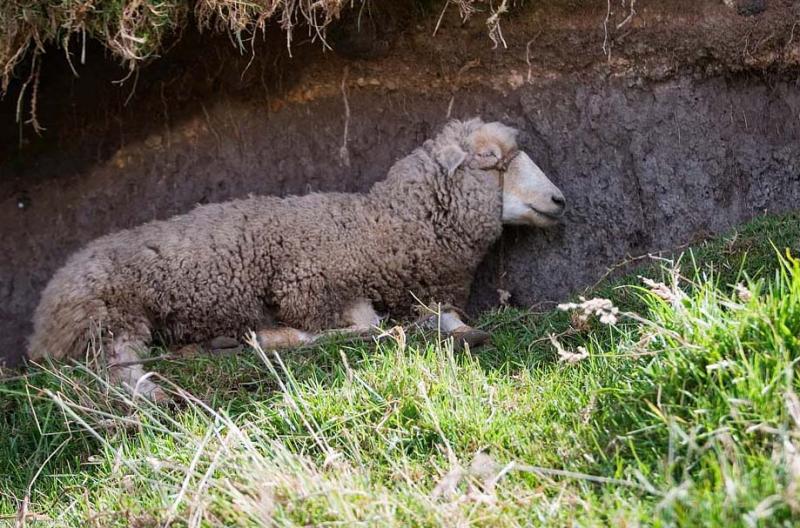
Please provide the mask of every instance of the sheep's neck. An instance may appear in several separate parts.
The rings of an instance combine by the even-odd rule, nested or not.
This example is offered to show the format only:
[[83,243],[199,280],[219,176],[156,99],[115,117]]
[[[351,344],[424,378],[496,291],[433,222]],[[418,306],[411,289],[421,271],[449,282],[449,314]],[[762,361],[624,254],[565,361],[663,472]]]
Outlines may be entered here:
[[376,184],[369,193],[369,198],[379,210],[390,211],[392,222],[396,223],[399,229],[410,232],[411,236],[432,238],[455,259],[479,260],[501,233],[501,196],[493,191],[490,183],[481,181],[481,175],[465,172],[451,176],[443,174],[438,166],[423,152],[416,152],[397,162],[385,180]]

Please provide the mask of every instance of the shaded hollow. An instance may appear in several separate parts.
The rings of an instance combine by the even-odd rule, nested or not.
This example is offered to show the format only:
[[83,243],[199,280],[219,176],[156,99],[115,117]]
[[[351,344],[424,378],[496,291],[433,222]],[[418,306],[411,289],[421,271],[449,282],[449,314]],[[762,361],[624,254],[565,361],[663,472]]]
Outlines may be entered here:
[[[637,1],[637,14],[626,24],[627,11],[614,12],[606,24],[606,6],[583,6],[575,2],[528,5],[510,13],[502,25],[507,48],[493,49],[480,17],[461,24],[454,8],[446,12],[436,37],[431,37],[439,11],[415,2],[368,15],[360,23],[349,15],[330,30],[330,50],[298,38],[290,58],[276,29],[250,53],[241,55],[226,38],[188,32],[164,55],[121,84],[111,83],[126,76],[98,45],[90,44],[77,78],[57,51],[44,56],[36,114],[45,131],[38,137],[29,126],[15,124],[19,80],[0,106],[0,356],[13,360],[21,355],[38,295],[52,274],[74,250],[99,235],[187,211],[197,203],[216,202],[253,193],[286,195],[314,191],[362,191],[384,176],[393,161],[420,144],[450,117],[497,119],[521,129],[520,144],[566,194],[569,208],[562,226],[548,231],[510,228],[482,265],[474,286],[470,309],[476,311],[497,303],[497,288],[508,290],[517,305],[559,300],[593,283],[612,265],[631,255],[672,248],[728,229],[756,215],[796,208],[800,198],[800,111],[798,6],[776,0],[756,14],[717,2]],[[23,99],[23,121],[31,105]]]

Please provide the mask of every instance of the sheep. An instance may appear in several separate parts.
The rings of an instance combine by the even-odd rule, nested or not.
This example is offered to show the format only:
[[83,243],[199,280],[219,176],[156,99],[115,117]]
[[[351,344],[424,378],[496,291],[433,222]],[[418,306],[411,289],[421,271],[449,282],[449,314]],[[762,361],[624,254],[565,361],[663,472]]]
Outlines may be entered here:
[[563,194],[516,144],[517,131],[503,124],[475,119],[448,122],[439,134],[390,167],[387,177],[365,193],[319,193],[285,197],[257,196],[198,207],[188,213],[98,238],[73,255],[48,283],[34,314],[28,353],[30,359],[80,357],[86,352],[94,328],[99,328],[112,379],[131,391],[158,400],[167,398],[159,386],[147,378],[138,358],[157,333],[171,343],[194,343],[220,336],[241,335],[254,328],[262,345],[270,349],[311,343],[324,331],[332,329],[367,330],[380,322],[379,311],[398,317],[409,316],[418,299],[453,307],[441,315],[441,330],[477,346],[487,336],[464,324],[457,308],[465,306],[476,267],[507,224],[547,227],[556,223],[566,207]]

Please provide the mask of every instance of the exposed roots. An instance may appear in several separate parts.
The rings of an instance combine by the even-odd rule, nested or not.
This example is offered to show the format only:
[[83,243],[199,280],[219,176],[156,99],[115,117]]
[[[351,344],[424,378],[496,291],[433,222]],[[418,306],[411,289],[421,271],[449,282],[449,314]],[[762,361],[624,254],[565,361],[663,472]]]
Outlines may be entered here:
[[[73,0],[55,5],[49,0],[9,1],[0,3],[0,96],[6,93],[17,68],[22,61],[43,53],[48,43],[62,48],[74,72],[69,46],[76,39],[81,49],[81,64],[85,61],[86,38],[94,38],[102,42],[127,69],[133,70],[140,64],[162,52],[167,37],[179,34],[194,14],[199,29],[228,34],[234,45],[243,50],[249,47],[258,32],[265,32],[268,20],[276,21],[285,34],[287,46],[291,49],[294,30],[299,26],[305,26],[311,39],[327,46],[325,29],[347,9],[362,9],[368,0],[137,0]],[[502,0],[495,6],[492,0],[446,0],[445,9],[451,2],[458,7],[462,20],[469,19],[483,4],[488,12],[487,24],[490,37],[496,47],[505,44],[500,25],[500,17],[508,11],[509,0]]]
[[[368,0],[192,0],[73,0],[55,5],[49,0],[9,1],[0,3],[0,97],[4,96],[21,63],[29,61],[31,74],[21,83],[17,107],[17,120],[21,123],[24,106],[29,105],[29,117],[25,122],[33,126],[38,134],[42,129],[37,118],[37,96],[42,55],[47,45],[61,47],[72,71],[77,76],[71,46],[78,46],[81,65],[86,61],[86,38],[94,38],[104,44],[128,71],[123,81],[134,75],[139,65],[161,53],[168,40],[175,41],[194,14],[199,30],[225,33],[239,50],[254,53],[252,44],[257,34],[265,32],[268,21],[276,21],[286,36],[286,44],[291,54],[294,29],[304,25],[310,38],[326,47],[326,29],[347,9],[363,9]],[[489,36],[495,47],[506,46],[500,24],[501,17],[515,1],[502,0],[446,0],[436,26],[437,31],[447,7],[452,3],[456,5],[462,20],[466,20],[479,10],[489,13],[486,20]]]
[[194,13],[199,29],[227,33],[235,45],[244,50],[259,31],[265,31],[267,21],[276,20],[287,36],[287,46],[292,43],[292,31],[297,25],[304,23],[313,39],[325,42],[325,28],[341,15],[341,11],[365,0],[261,0],[254,2],[239,0],[127,0],[118,1],[102,0],[75,0],[55,6],[48,0],[36,0],[23,2],[13,1],[0,2],[0,95],[6,93],[17,66],[25,59],[42,54],[47,43],[62,47],[72,68],[69,48],[72,37],[81,39],[81,64],[85,59],[85,45],[87,36],[101,41],[123,65],[131,71],[146,60],[156,56],[162,51],[168,36],[179,34]]
[[341,90],[345,112],[342,144],[339,153],[340,162],[345,167],[350,167],[350,161],[348,145],[349,125],[351,116],[350,107],[347,95],[347,87],[348,69],[345,68],[341,84]]
[[37,114],[38,94],[40,77],[41,65],[38,54],[34,54],[31,66],[31,70],[29,76],[22,86],[17,100],[16,115],[16,121],[21,122],[26,93],[29,86],[32,84],[32,93],[30,101],[29,119],[24,123],[31,125],[36,133],[39,134],[45,130],[38,122]]
[[505,49],[507,48],[507,44],[503,36],[499,20],[501,15],[502,15],[508,11],[508,0],[501,0],[501,2],[497,9],[492,11],[491,16],[487,19],[486,23],[489,30],[489,36],[493,43],[493,48],[497,48],[501,43]]

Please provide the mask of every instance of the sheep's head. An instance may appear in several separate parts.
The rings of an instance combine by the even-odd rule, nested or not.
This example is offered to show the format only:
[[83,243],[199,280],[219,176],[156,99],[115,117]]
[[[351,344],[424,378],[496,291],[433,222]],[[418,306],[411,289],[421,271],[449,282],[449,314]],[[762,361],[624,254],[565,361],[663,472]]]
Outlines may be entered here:
[[446,127],[442,134],[448,141],[439,145],[436,157],[441,165],[452,173],[462,165],[470,168],[493,173],[492,181],[502,186],[503,211],[501,220],[506,224],[529,225],[545,227],[555,224],[565,211],[565,200],[563,194],[545,175],[526,153],[519,150],[516,142],[517,130],[497,122],[485,123],[477,118],[466,122],[453,122]]

